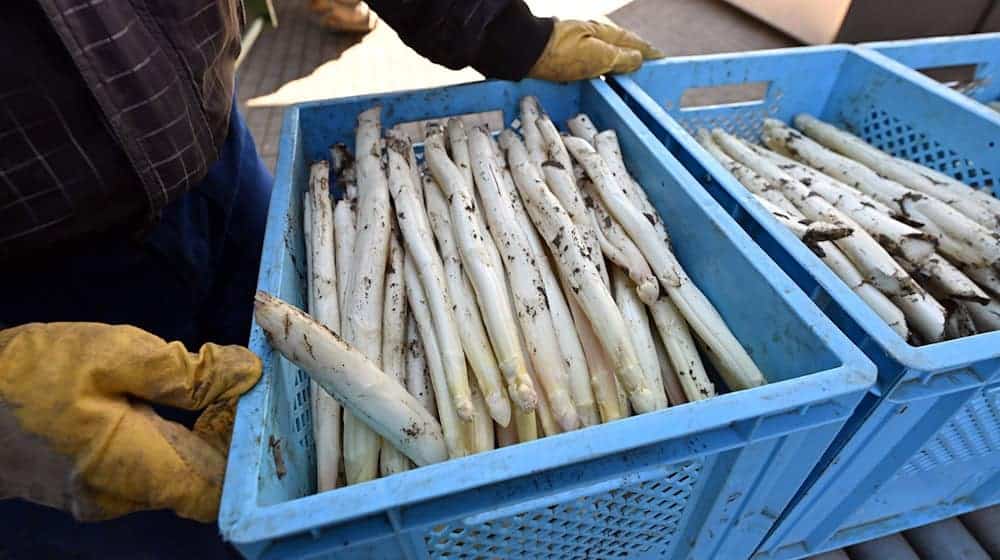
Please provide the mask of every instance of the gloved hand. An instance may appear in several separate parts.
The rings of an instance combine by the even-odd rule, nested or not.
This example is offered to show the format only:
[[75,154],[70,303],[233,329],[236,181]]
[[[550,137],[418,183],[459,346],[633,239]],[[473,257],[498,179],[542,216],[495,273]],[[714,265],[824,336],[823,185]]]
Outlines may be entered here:
[[[103,520],[139,510],[170,508],[183,517],[206,522],[216,520],[236,400],[256,383],[262,371],[259,359],[245,347],[205,344],[198,354],[189,353],[180,342],[169,343],[135,327],[88,323],[33,323],[0,332],[0,497],[17,497],[69,511],[79,520]],[[205,409],[192,430],[159,417],[147,402],[192,410]]]
[[591,21],[566,20],[556,21],[551,35],[542,54],[529,72],[530,77],[554,81],[570,81],[594,77],[608,73],[622,73],[634,71],[646,60],[664,58],[665,54],[650,45],[632,32],[602,23]]

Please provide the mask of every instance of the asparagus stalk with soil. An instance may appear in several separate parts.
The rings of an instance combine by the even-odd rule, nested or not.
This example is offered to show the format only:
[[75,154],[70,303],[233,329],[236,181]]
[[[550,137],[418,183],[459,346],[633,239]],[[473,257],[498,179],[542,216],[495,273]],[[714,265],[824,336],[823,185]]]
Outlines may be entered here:
[[664,387],[660,367],[645,305],[640,301],[635,292],[635,286],[620,267],[612,267],[612,282],[614,289],[614,296],[627,327],[632,334],[633,340],[641,366],[649,387],[667,402],[667,397]]
[[[309,306],[309,311],[318,322],[336,332],[340,330],[339,298],[335,263],[334,218],[329,186],[329,164],[324,160],[311,165],[309,188],[305,198],[304,224],[307,243]],[[336,487],[341,453],[341,408],[339,403],[315,382],[310,381],[310,393],[313,416],[313,435],[316,448],[317,464],[317,485],[320,492]]]
[[[371,144],[371,148],[360,151],[355,162],[358,183],[357,230],[353,254],[355,258],[352,268],[346,307],[340,311],[346,315],[344,339],[372,361],[378,368],[381,364],[381,333],[385,274],[390,232],[391,212],[387,178],[381,163],[381,141],[377,139],[378,131],[376,126],[376,140]],[[380,445],[376,434],[349,412],[345,410],[343,426],[343,449],[346,479],[349,485],[374,479],[378,473],[378,453]],[[378,111],[368,110],[359,117],[357,146],[362,146],[370,140],[371,128],[378,123]]]
[[845,252],[863,274],[866,280],[888,295],[900,295],[915,292],[917,285],[884,248],[858,224],[820,196],[813,195],[809,189],[768,159],[763,157],[737,139],[720,130],[714,130],[712,134],[717,144],[731,157],[750,168],[771,185],[778,187],[800,212],[810,219],[844,225],[853,229],[853,234],[838,241],[838,247]]
[[406,244],[407,254],[412,256],[431,311],[441,356],[448,382],[448,389],[458,414],[464,420],[471,420],[474,412],[472,405],[465,354],[462,348],[455,313],[446,283],[443,265],[435,247],[423,200],[418,196],[406,158],[408,147],[400,141],[390,142],[389,157],[390,188],[395,204],[396,216]]
[[447,456],[440,425],[401,384],[384,373],[362,353],[300,310],[268,294],[258,291],[255,300],[255,317],[275,349],[306,372],[365,424],[387,440],[419,466],[427,465],[445,460]]
[[437,419],[437,408],[432,387],[424,348],[419,333],[418,327],[411,312],[407,317],[406,334],[405,377],[405,385],[408,391],[417,399],[419,403]]
[[611,213],[621,224],[643,254],[669,296],[688,322],[710,350],[716,356],[721,367],[720,373],[732,389],[737,390],[759,386],[767,382],[746,351],[728,328],[722,318],[712,304],[687,276],[665,239],[659,235],[655,227],[630,200],[619,183],[612,175],[600,155],[580,139],[568,138],[564,141],[572,156],[579,161],[593,181],[597,191]]
[[473,289],[463,270],[459,253],[452,231],[448,205],[439,188],[432,178],[424,176],[424,191],[428,216],[437,241],[444,267],[447,289],[450,294],[456,317],[462,326],[458,331],[466,357],[476,377],[477,383],[493,419],[503,427],[510,423],[511,409],[498,365],[477,305]]
[[478,128],[471,130],[470,148],[474,178],[491,234],[503,258],[517,314],[531,362],[545,392],[550,408],[561,428],[568,431],[579,427],[579,419],[569,391],[568,374],[561,354],[536,257],[528,240],[517,219],[513,201],[504,187],[501,172],[497,169],[487,132]]
[[550,191],[534,166],[529,162],[524,145],[511,135],[502,138],[501,146],[507,151],[508,161],[516,186],[534,223],[555,259],[562,276],[569,286],[575,299],[587,316],[612,364],[617,378],[628,393],[636,410],[640,412],[648,412],[662,407],[652,390],[646,384],[634,349],[621,316],[607,287],[603,282],[593,261],[588,258],[581,238],[570,217]]
[[573,314],[546,252],[545,247],[529,217],[522,201],[513,183],[513,179],[501,158],[497,165],[504,165],[501,183],[512,204],[516,219],[530,246],[534,261],[540,272],[553,323],[558,326],[555,331],[561,353],[567,369],[570,393],[582,425],[587,426],[600,423],[601,419],[594,400],[587,360],[577,330],[574,326]]
[[466,423],[458,415],[451,398],[447,384],[447,376],[444,368],[428,302],[413,260],[407,253],[404,260],[404,284],[411,313],[416,323],[424,351],[441,428],[449,457],[454,458],[465,456],[471,452],[467,445],[466,433],[467,429]]
[[[384,373],[392,377],[405,387],[405,354],[407,313],[406,295],[404,286],[403,271],[404,256],[403,249],[394,231],[390,240],[389,257],[386,274],[384,304],[383,308],[382,369]],[[383,440],[380,455],[380,475],[385,476],[404,471],[409,469],[409,462],[390,442]]]
[[829,175],[868,194],[892,208],[900,214],[922,223],[924,231],[939,237],[948,236],[957,242],[953,247],[942,244],[942,251],[949,252],[953,249],[958,252],[950,256],[970,265],[991,266],[1000,261],[1000,236],[957,211],[944,202],[879,176],[876,172],[862,164],[829,150],[778,121],[770,119],[765,121],[764,135],[765,143],[796,158]]
[[960,187],[951,183],[947,185],[910,165],[905,164],[854,135],[806,114],[800,114],[794,118],[794,125],[812,139],[828,148],[870,168],[881,176],[932,197],[947,204],[979,224],[989,229],[996,230],[1000,221],[1000,201],[959,183]]
[[439,129],[431,129],[425,139],[425,155],[430,171],[448,199],[452,224],[464,267],[473,286],[479,305],[500,369],[508,383],[508,392],[513,403],[524,412],[533,411],[538,399],[534,385],[527,372],[525,359],[509,301],[506,287],[501,282],[503,271],[495,269],[484,240],[489,237],[477,218],[476,204],[471,185],[466,184],[460,172],[448,156],[444,148],[444,133]]

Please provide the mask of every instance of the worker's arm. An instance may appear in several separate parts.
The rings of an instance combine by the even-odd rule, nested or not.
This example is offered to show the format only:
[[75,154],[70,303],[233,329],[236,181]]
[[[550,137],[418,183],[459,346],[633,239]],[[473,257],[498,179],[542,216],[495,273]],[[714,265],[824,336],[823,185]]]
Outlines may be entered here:
[[[236,400],[257,382],[262,368],[258,358],[244,347],[205,344],[197,354],[189,353],[180,342],[169,343],[138,328],[94,323],[35,323],[0,331],[0,463],[0,498],[17,497],[68,511],[80,520],[101,520],[140,510],[172,509],[181,516],[207,522],[216,519]],[[157,416],[150,403],[204,411],[191,430]]]
[[471,66],[488,77],[517,80],[527,77],[564,81],[593,77],[610,72],[626,72],[636,69],[643,60],[663,55],[633,34],[605,24],[572,20],[562,21],[534,16],[522,0],[370,0],[369,4],[400,36],[409,46],[436,63],[455,69]]

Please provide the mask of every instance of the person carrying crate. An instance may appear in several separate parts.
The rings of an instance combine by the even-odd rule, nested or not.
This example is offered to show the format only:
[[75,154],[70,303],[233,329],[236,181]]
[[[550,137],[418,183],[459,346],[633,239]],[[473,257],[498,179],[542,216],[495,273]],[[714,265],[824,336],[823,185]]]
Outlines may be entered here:
[[[101,550],[100,556],[176,555],[211,556],[228,552],[211,523],[216,518],[236,400],[261,376],[261,362],[245,347],[272,179],[260,158],[234,98],[234,63],[239,53],[243,10],[238,0],[11,0],[0,24],[0,46],[7,55],[0,69],[0,261],[0,497],[20,499],[0,501],[4,556]],[[644,59],[663,56],[632,33],[604,24],[534,17],[522,0],[372,0],[369,4],[415,50],[449,68],[473,67],[488,76],[516,80],[526,77],[565,81],[636,69]],[[82,526],[75,521],[105,521]]]

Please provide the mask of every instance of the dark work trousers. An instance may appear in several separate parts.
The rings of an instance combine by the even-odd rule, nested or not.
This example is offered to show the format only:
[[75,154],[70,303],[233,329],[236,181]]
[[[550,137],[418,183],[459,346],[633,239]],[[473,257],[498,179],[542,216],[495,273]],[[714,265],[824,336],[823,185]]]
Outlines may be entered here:
[[[168,340],[181,340],[194,352],[202,343],[247,344],[272,178],[258,155],[253,139],[234,102],[228,137],[219,158],[201,184],[163,210],[162,219],[142,241],[131,239],[106,240],[45,264],[19,268],[15,262],[0,274],[0,325],[9,327],[30,322],[79,321],[134,325]],[[168,511],[140,512],[106,522],[80,524],[66,513],[18,500],[0,501],[0,558],[215,558],[232,556],[236,553],[221,541],[216,524],[204,524],[182,519]],[[191,425],[196,414],[161,410],[166,417]]]

